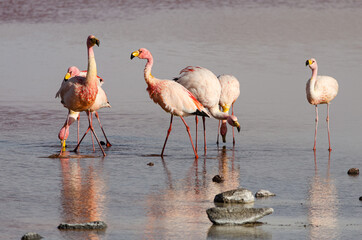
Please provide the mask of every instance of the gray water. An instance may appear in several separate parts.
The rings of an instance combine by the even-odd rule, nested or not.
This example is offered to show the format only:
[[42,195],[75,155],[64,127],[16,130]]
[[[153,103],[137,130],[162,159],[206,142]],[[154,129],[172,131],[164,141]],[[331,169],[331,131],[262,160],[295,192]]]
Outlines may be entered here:
[[[280,1],[183,1],[6,1],[0,3],[0,67],[2,84],[0,90],[0,239],[20,239],[26,232],[37,232],[47,239],[357,239],[362,233],[361,177],[348,177],[347,170],[352,167],[361,167],[362,118],[361,103],[362,47],[362,4],[357,1],[318,0]],[[207,119],[207,155],[202,154],[203,142],[199,140],[200,158],[195,160],[185,128],[176,116],[163,161],[159,156],[171,117],[149,99],[143,77],[144,59],[129,60],[131,52],[142,47],[148,48],[154,56],[153,76],[163,79],[172,79],[183,68],[190,65],[198,65],[208,68],[216,74],[228,73],[238,77],[241,87],[241,94],[235,105],[235,111],[243,130],[236,135],[236,144],[233,149],[230,127],[226,144],[216,145],[217,120]],[[106,149],[107,156],[103,158],[99,149],[93,152],[89,135],[82,143],[79,154],[94,156],[86,158],[48,158],[51,154],[59,153],[60,145],[57,135],[65,120],[67,111],[54,96],[69,66],[74,65],[86,70],[87,62],[85,39],[91,33],[101,40],[101,46],[95,49],[98,73],[105,81],[103,87],[113,108],[99,110],[104,128],[113,147]],[[262,219],[263,225],[254,227],[234,227],[212,226],[205,212],[207,208],[212,207],[215,194],[238,187],[245,187],[254,192],[260,189],[267,189],[277,194],[274,198],[256,200],[254,207],[273,207],[274,213]],[[326,106],[319,106],[319,129],[316,155],[312,152],[314,132],[314,107],[308,104],[305,95],[305,83],[312,73],[303,63],[312,56],[318,60],[320,74],[333,76],[339,81],[340,91],[330,108],[331,139],[333,151],[329,155],[326,125]],[[109,225],[105,231],[58,231],[57,226],[62,222],[84,222],[103,220]],[[69,150],[76,146],[76,125],[73,124],[68,142]],[[224,175],[225,183],[214,184],[211,179],[216,174]],[[195,125],[193,116],[186,119],[194,138]],[[87,125],[86,114],[81,114],[81,131],[85,131]],[[103,139],[96,123],[97,134]]]

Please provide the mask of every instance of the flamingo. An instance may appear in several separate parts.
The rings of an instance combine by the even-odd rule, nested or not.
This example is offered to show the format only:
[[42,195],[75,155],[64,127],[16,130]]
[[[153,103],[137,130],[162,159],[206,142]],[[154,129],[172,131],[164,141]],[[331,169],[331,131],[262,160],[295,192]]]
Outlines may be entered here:
[[[99,46],[100,42],[94,35],[89,35],[86,42],[88,53],[88,65],[87,70],[86,77],[74,77],[68,80],[65,85],[61,87],[60,95],[62,104],[69,110],[69,113],[86,111],[88,117],[89,127],[95,137],[102,152],[104,157],[106,155],[101,145],[92,125],[90,108],[91,108],[95,101],[98,93],[98,88],[99,82],[97,79],[97,71],[96,64],[93,47],[95,45]],[[69,125],[66,123],[66,128],[63,135],[66,135],[67,129]],[[63,150],[63,146],[61,147],[61,154]],[[65,76],[69,78],[69,76]]]
[[316,118],[315,119],[315,130],[314,145],[313,150],[316,151],[316,142],[318,122],[318,104],[327,104],[327,115],[326,122],[327,120],[328,131],[329,151],[331,151],[330,137],[329,118],[329,105],[331,101],[335,98],[338,92],[338,88],[339,88],[337,80],[329,76],[321,76],[317,75],[318,70],[318,66],[316,60],[312,58],[306,61],[306,66],[309,66],[312,71],[312,77],[307,81],[306,88],[306,93],[307,99],[309,103],[315,105]]
[[[234,115],[234,108],[233,110],[234,102],[236,101],[240,94],[240,86],[239,82],[236,77],[235,77],[231,75],[226,75],[225,74],[218,76],[218,77],[221,87],[221,93],[219,102],[219,106],[222,108],[223,112],[228,112],[231,105],[232,111],[232,115]],[[219,120],[218,130],[217,141],[217,145],[219,142],[219,128],[224,144],[226,141],[226,137],[227,129],[226,120],[222,120],[221,128],[220,129],[220,124],[221,120]],[[233,136],[233,145],[235,145],[235,141],[234,128],[232,128]]]
[[144,77],[146,82],[148,86],[147,90],[151,99],[156,103],[160,105],[162,109],[171,114],[170,124],[161,154],[162,159],[163,157],[164,151],[169,135],[171,131],[172,127],[173,116],[179,116],[183,122],[186,127],[186,130],[189,136],[196,160],[198,157],[197,151],[195,149],[189,129],[189,127],[186,123],[183,117],[191,115],[209,116],[206,110],[202,104],[195,98],[191,92],[181,85],[171,80],[161,80],[156,78],[151,75],[151,71],[153,64],[153,58],[149,50],[142,48],[138,50],[131,53],[131,60],[135,57],[147,60],[144,71]]
[[[98,87],[98,91],[95,102],[90,109],[91,113],[94,112],[100,125],[101,129],[106,140],[106,146],[108,147],[112,146],[108,140],[105,133],[100,121],[98,112],[97,112],[100,108],[111,107],[109,103],[106,95],[104,91],[101,87],[105,81],[97,75],[99,83]],[[77,119],[78,124],[77,131],[78,140],[77,143],[80,144],[79,137],[79,112],[70,111],[67,117],[67,119],[64,125],[59,132],[58,137],[61,141],[63,147],[63,151],[65,151],[65,147],[66,143],[65,142],[68,137],[69,133],[69,126]],[[81,77],[85,78],[88,71],[81,71],[75,66],[69,67],[66,75],[58,92],[57,91],[56,97],[60,97],[61,93],[66,86],[69,79],[75,77]],[[90,130],[89,126],[84,136]],[[92,137],[92,143],[93,141],[93,135]],[[94,142],[93,147],[94,149]],[[92,113],[91,116],[92,118]]]
[[[221,112],[219,108],[219,103],[221,92],[221,86],[219,81],[215,74],[209,70],[205,68],[197,66],[189,66],[181,70],[180,75],[173,79],[182,85],[189,90],[204,107],[208,109],[211,115],[215,118],[221,120],[225,120],[232,126],[237,128],[238,132],[240,132],[240,124],[239,124],[236,116],[230,115],[226,112]],[[207,149],[206,143],[205,119],[203,116],[204,138],[204,148],[205,154]],[[197,125],[198,121],[196,115],[195,119],[196,123],[196,136],[197,134]],[[196,139],[197,142],[197,136]]]

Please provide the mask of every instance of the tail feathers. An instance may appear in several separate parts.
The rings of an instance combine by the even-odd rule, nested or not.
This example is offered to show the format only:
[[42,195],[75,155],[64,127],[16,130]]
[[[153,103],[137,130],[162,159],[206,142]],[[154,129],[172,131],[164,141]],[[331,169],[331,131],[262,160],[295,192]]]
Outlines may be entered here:
[[203,110],[201,112],[198,108],[196,111],[197,112],[195,112],[191,114],[205,117],[210,117],[210,116],[207,112]]

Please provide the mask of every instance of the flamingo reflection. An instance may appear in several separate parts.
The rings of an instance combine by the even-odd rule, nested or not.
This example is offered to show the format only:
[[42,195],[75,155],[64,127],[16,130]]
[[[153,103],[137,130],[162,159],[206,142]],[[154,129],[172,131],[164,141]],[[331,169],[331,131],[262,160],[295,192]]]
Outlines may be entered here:
[[327,171],[326,177],[322,177],[318,174],[316,153],[314,150],[315,171],[315,175],[312,180],[310,186],[308,194],[309,196],[309,202],[308,217],[310,229],[310,239],[336,239],[338,236],[338,224],[337,220],[338,208],[338,197],[336,187],[334,183],[333,179],[330,178],[330,164],[331,154],[329,151]]
[[[164,239],[173,238],[169,234],[175,232],[174,228],[184,228],[185,231],[190,232],[204,234],[210,226],[210,223],[206,216],[205,209],[214,206],[213,203],[214,196],[222,191],[224,191],[239,187],[240,181],[239,177],[240,169],[239,165],[234,163],[235,157],[234,151],[224,148],[216,158],[219,162],[218,169],[213,169],[207,166],[207,161],[215,161],[215,159],[210,159],[210,156],[194,161],[190,168],[186,171],[181,179],[174,178],[180,175],[169,170],[166,161],[162,160],[166,184],[166,188],[150,194],[146,200],[146,205],[148,221],[146,225],[145,234],[146,239]],[[223,174],[225,181],[222,183],[216,183],[212,182],[212,177],[217,174]],[[200,231],[200,225],[195,223],[204,223],[205,228],[205,232]],[[159,231],[160,228],[164,230]]]
[[[102,160],[90,161],[71,160],[68,158],[60,159],[62,175],[61,206],[61,217],[63,222],[70,223],[82,223],[100,220],[104,220],[104,207],[105,197],[104,193],[105,185],[102,176],[103,163]],[[83,235],[85,234],[86,239],[99,239],[97,232],[88,231],[76,233]]]

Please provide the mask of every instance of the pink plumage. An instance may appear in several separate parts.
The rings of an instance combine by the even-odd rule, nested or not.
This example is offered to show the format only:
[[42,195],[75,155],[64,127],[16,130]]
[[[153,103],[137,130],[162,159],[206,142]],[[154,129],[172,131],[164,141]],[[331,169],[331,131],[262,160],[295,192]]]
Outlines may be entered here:
[[171,80],[161,80],[156,78],[152,76],[151,71],[153,64],[153,58],[150,52],[146,48],[142,48],[131,53],[131,60],[135,57],[147,60],[144,71],[144,77],[147,84],[147,90],[151,99],[156,103],[161,106],[162,109],[171,114],[170,126],[167,134],[161,154],[161,157],[163,157],[164,150],[167,142],[167,140],[172,128],[173,115],[179,116],[185,125],[186,127],[195,156],[195,158],[199,158],[194,147],[190,132],[188,126],[183,118],[184,116],[195,115],[208,116],[207,112],[203,105],[195,98],[191,92],[181,85]]

